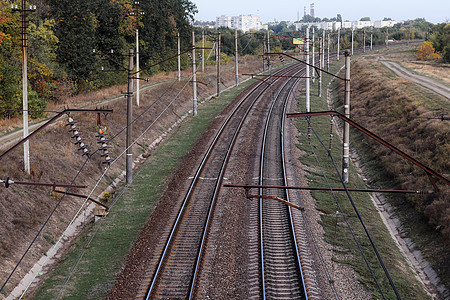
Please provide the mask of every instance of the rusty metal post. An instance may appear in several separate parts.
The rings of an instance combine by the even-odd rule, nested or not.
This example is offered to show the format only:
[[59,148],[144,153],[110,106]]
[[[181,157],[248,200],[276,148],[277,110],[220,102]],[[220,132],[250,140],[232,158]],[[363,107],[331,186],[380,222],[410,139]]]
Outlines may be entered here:
[[239,84],[238,69],[238,33],[236,28],[235,31],[235,70],[236,82],[236,86],[240,85]]
[[195,39],[195,33],[196,32],[192,31],[192,62],[193,82],[193,115],[196,116],[197,116],[197,83],[196,70],[196,66]]
[[129,51],[129,59],[128,78],[127,101],[127,119],[126,142],[126,184],[132,184],[132,162],[133,164],[131,147],[132,143],[132,115],[133,81],[133,66],[134,50],[131,48]]
[[[349,125],[346,121],[344,124],[343,141],[343,154],[342,173],[342,177],[345,183],[348,183],[349,179],[349,142],[350,144],[349,135]],[[344,109],[344,115],[348,118],[350,118],[350,57],[351,55],[347,49],[344,54],[345,58],[345,86]]]

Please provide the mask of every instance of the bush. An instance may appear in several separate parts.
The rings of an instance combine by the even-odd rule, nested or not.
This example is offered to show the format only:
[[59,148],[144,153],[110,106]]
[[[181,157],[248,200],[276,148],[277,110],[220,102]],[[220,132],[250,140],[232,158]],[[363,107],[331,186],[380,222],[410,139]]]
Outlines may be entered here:
[[417,52],[417,58],[420,60],[434,60],[439,59],[441,58],[439,54],[437,52],[436,54],[435,48],[434,48],[432,43],[428,41],[425,41],[419,48]]
[[32,119],[43,117],[45,114],[44,110],[45,110],[47,106],[47,102],[44,98],[39,98],[38,94],[34,91],[29,91],[28,94],[28,108],[30,112],[29,115]]

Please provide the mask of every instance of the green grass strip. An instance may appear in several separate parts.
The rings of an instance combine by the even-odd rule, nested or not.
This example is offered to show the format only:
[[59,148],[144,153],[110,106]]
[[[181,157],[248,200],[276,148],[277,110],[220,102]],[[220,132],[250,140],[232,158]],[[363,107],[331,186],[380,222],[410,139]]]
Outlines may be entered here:
[[[171,175],[178,167],[182,163],[181,159],[187,154],[214,119],[251,81],[248,81],[233,89],[223,92],[221,97],[211,99],[198,107],[198,117],[191,117],[182,123],[172,135],[168,138],[136,173],[132,184],[119,199],[102,224],[70,279],[60,294],[60,298],[67,299],[103,299],[114,285],[115,279],[123,267],[124,259],[131,248],[134,241],[143,227],[148,217],[155,208],[166,187]],[[34,299],[53,299],[87,241],[95,225],[91,225],[74,244],[72,250],[64,258],[41,286],[35,295]]]
[[[388,269],[396,287],[403,299],[428,299],[427,295],[417,280],[389,233],[367,193],[350,193],[362,218],[365,223],[384,262]],[[317,200],[317,207],[322,214],[320,222],[324,228],[326,241],[332,245],[334,250],[332,261],[350,265],[360,275],[358,279],[373,295],[373,299],[381,299],[381,295],[345,222],[339,211],[336,201],[330,192],[312,191],[312,196]],[[332,187],[342,187],[333,164],[328,153],[313,134],[309,145],[307,137],[307,122],[303,119],[297,119],[297,125],[301,131],[298,147],[306,153],[299,160],[309,168],[307,177],[311,180],[310,186],[327,186],[311,149],[313,148]],[[363,229],[349,200],[344,192],[336,192],[337,199],[367,259],[384,294],[387,299],[396,299],[396,295],[391,287]],[[319,111],[328,110],[326,99],[326,88],[332,77],[325,75],[323,79],[323,85],[322,98],[317,97],[317,81],[311,84],[311,111]],[[312,125],[326,146],[329,147],[330,117],[325,115],[320,117],[311,117]],[[341,172],[342,158],[342,143],[334,132],[331,152]],[[366,188],[365,182],[357,175],[355,166],[351,162],[348,188]],[[334,74],[344,65],[344,59],[339,60],[341,61],[330,64],[330,72]],[[302,93],[299,100],[301,107],[305,107],[304,93]],[[360,55],[353,55],[353,59]]]

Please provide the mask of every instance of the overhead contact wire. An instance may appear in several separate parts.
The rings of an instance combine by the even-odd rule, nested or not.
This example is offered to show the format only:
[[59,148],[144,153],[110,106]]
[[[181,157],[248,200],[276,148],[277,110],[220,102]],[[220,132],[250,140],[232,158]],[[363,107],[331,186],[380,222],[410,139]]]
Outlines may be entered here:
[[331,153],[324,144],[312,126],[311,127],[315,135],[324,148],[329,154],[329,156],[333,163],[334,167],[341,182],[344,188],[348,198],[349,199],[354,210],[363,228],[380,263],[390,284],[394,291],[398,299],[402,299],[401,298],[388,270],[387,269],[375,244],[374,243],[372,238],[353,200],[341,175],[338,169],[335,161]]
[[[159,115],[130,145],[129,148],[133,145],[151,128],[168,109],[184,90],[187,86],[190,81],[189,79],[180,91],[161,113]],[[70,270],[58,292],[54,299],[58,299],[57,298],[64,287],[70,279],[73,272],[76,268],[79,262],[84,255],[87,249],[83,249],[79,256]],[[96,188],[105,175],[109,168],[106,168],[104,172],[94,188],[90,194],[81,207],[82,208],[85,204],[87,200]],[[86,245],[89,245],[98,230],[103,222],[103,218],[100,224],[95,228],[98,228],[94,231]],[[122,193],[127,189],[129,185],[127,184],[113,203],[114,204],[110,206],[110,210],[118,200]],[[151,106],[134,119],[130,125],[139,118],[153,106],[157,101],[155,101]],[[112,137],[111,140],[115,138],[128,127],[126,126]],[[117,158],[123,156],[127,149],[125,149]],[[166,91],[170,89],[176,82],[175,80],[174,82]],[[158,101],[162,98],[165,92],[159,97]],[[110,165],[114,164],[116,161],[115,159]],[[189,78],[192,79],[193,75]],[[64,236],[64,233],[60,239]],[[77,212],[76,217],[79,212]]]

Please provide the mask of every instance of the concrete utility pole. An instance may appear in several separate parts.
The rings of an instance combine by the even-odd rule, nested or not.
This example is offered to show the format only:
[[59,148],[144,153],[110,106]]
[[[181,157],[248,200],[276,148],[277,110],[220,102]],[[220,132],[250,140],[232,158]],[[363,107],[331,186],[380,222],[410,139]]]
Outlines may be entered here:
[[370,42],[370,50],[372,50],[372,42],[373,38],[373,34],[371,31]]
[[217,55],[217,96],[220,96],[220,76],[221,58],[221,32],[218,33],[218,37],[217,50],[218,48]]
[[324,68],[325,64],[325,45],[326,35],[325,30],[323,30],[322,45],[322,69]]
[[[270,33],[271,32],[267,31],[267,52],[270,53]],[[268,56],[268,69],[270,72],[271,68],[271,65],[270,56]]]
[[202,32],[202,72],[204,72],[205,62],[205,34],[203,30]]
[[129,59],[128,78],[127,101],[127,118],[126,141],[126,184],[132,183],[132,164],[133,164],[131,147],[132,143],[132,112],[133,78],[133,64],[134,52],[132,48],[129,51]]
[[262,56],[263,60],[262,58],[263,64],[263,71],[264,73],[266,71],[265,66],[266,68],[265,61],[266,63],[266,58],[264,54],[265,53],[267,52],[266,45],[266,39],[264,36],[263,41],[263,54]]
[[196,74],[196,70],[195,43],[195,34],[193,30],[192,33],[192,58],[193,78],[193,115],[196,116],[197,116],[197,85]]
[[330,52],[330,33],[328,33],[328,37],[327,50],[327,72],[329,72],[329,68]]
[[239,84],[238,69],[238,33],[236,28],[235,33],[235,66],[236,86],[240,85]]
[[313,67],[312,70],[312,81],[314,84],[315,80],[315,72],[314,68],[315,64],[315,28],[313,25],[312,30],[312,63],[311,63]]
[[144,12],[139,11],[139,6],[140,2],[136,0],[134,2],[134,12],[129,13],[136,16],[136,103],[138,107],[140,103],[140,91],[139,72],[139,24],[140,16],[144,14]]
[[386,47],[388,47],[389,40],[388,35],[389,35],[388,32],[388,28],[386,28]]
[[[345,183],[349,183],[349,142],[350,144],[349,135],[349,123],[344,121],[343,144],[343,154],[342,173],[342,177]],[[344,54],[345,56],[345,87],[344,108],[344,113],[347,118],[350,118],[350,54],[347,49]]]
[[365,33],[365,29],[363,32],[363,51],[366,52],[366,46]]
[[[322,54],[323,50],[322,45],[322,37],[319,36],[319,68],[322,69],[323,69],[322,63],[323,65],[322,58]],[[319,71],[318,76],[318,97],[322,97],[322,73],[323,72]]]
[[[29,135],[28,116],[28,109],[27,68],[27,28],[28,26],[27,15],[32,12],[36,11],[36,6],[31,4],[27,10],[26,5],[26,1],[22,0],[21,6],[20,10],[16,5],[11,5],[12,11],[20,11],[21,15],[22,43],[22,82],[23,104],[23,138],[25,138]],[[29,175],[31,170],[30,163],[30,150],[29,141],[27,140],[24,144],[24,171]]]
[[181,47],[180,42],[181,44],[180,37],[180,33],[178,30],[177,34],[178,48],[178,81],[182,80],[181,79],[181,56],[180,58],[181,49],[180,49]]
[[310,64],[309,47],[310,40],[309,35],[309,27],[307,27],[306,32],[306,63],[307,61],[306,68],[306,87],[306,112],[310,112],[310,69],[309,62]]
[[352,25],[352,29],[351,42],[351,55],[353,55],[354,51],[354,28]]
[[337,43],[337,60],[339,60],[340,43],[340,28],[338,28]]
[[136,30],[136,79],[136,103],[138,107],[140,103],[140,84],[139,80],[140,76],[139,61],[139,38],[138,27]]

